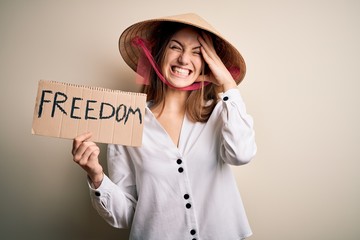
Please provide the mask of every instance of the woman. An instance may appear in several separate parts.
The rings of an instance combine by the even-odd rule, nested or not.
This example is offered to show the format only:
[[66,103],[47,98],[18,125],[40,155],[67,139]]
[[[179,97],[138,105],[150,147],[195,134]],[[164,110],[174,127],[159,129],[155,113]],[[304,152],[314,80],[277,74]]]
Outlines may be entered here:
[[98,160],[99,150],[95,143],[88,141],[91,137],[91,133],[81,135],[74,140],[73,149],[74,161],[87,171],[92,203],[101,216],[114,227],[123,228],[131,227],[130,239],[167,239],[171,240],[198,239],[244,239],[252,234],[230,166],[246,164],[252,159],[256,152],[252,117],[248,115],[237,87],[245,75],[245,65],[239,52],[205,21],[194,13],[145,21],[132,25],[122,33],[119,43],[121,53],[126,63],[143,77],[144,91],[147,95],[148,103],[145,113],[143,139],[142,147],[131,147],[116,145],[108,145],[108,165],[109,177],[103,174],[103,169]]

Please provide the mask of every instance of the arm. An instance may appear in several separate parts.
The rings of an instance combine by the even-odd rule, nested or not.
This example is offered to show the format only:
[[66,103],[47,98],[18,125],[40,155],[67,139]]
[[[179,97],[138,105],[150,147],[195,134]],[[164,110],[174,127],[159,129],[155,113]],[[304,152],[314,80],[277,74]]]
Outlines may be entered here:
[[91,132],[80,135],[73,140],[73,146],[72,150],[73,160],[84,169],[87,173],[95,188],[96,188],[101,184],[103,177],[103,169],[99,162],[98,158],[100,151],[99,147],[93,142],[89,141],[92,135]]
[[255,133],[253,127],[253,120],[251,116],[247,114],[245,105],[238,89],[230,89],[223,94],[221,104],[223,104],[223,108],[221,114],[223,124],[221,132],[222,136],[220,150],[220,156],[223,161],[233,165],[242,165],[248,163],[255,156],[257,149],[255,141]]
[[90,194],[93,206],[104,219],[111,225],[118,228],[127,228],[131,225],[137,201],[137,197],[135,179],[135,175],[133,165],[124,147],[117,145],[108,145],[107,161],[109,172],[109,177],[105,176],[101,185],[96,189],[90,189]]
[[88,174],[88,185],[89,185],[91,201],[94,207],[97,211],[111,226],[119,228],[126,228],[130,226],[132,221],[133,216],[136,203],[136,193],[133,175],[133,170],[128,163],[130,158],[126,158],[125,154],[121,154],[118,148],[112,145],[108,146],[108,167],[111,168],[109,172],[112,179],[103,174],[102,168],[98,161],[99,149],[95,143],[87,141],[91,136],[91,134],[84,134],[74,139],[73,148],[74,161],[80,165]]
[[223,126],[221,131],[222,135],[220,150],[220,156],[223,161],[233,165],[239,165],[248,163],[252,159],[255,154],[257,149],[254,134],[252,117],[246,113],[246,108],[236,84],[236,83],[228,70],[225,66],[220,58],[216,53],[211,37],[206,34],[202,34],[198,39],[201,44],[201,50],[203,58],[211,70],[209,74],[204,76],[200,76],[198,80],[209,81],[222,88],[223,92],[224,92],[222,102],[223,106],[222,115]]

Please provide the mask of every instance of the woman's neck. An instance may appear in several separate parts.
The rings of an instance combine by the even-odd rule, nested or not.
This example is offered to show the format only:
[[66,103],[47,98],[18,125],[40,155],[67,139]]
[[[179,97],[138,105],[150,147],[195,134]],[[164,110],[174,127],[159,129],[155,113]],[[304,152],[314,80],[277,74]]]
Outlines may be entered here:
[[156,115],[165,113],[168,114],[183,114],[185,113],[186,101],[190,93],[190,91],[185,91],[172,89],[168,88],[166,92],[164,100],[155,106],[151,109]]
[[168,89],[165,96],[165,108],[167,108],[170,110],[183,110],[185,109],[186,101],[189,96],[190,92],[188,91],[176,90],[172,89]]

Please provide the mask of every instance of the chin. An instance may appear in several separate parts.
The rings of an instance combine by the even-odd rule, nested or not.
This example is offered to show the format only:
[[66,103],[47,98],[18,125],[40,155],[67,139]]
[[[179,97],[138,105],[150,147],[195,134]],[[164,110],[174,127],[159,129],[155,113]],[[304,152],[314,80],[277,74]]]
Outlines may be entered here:
[[181,82],[183,83],[175,82],[171,82],[169,81],[170,84],[174,87],[178,88],[182,88],[187,87],[193,84],[195,82],[187,82],[189,83]]

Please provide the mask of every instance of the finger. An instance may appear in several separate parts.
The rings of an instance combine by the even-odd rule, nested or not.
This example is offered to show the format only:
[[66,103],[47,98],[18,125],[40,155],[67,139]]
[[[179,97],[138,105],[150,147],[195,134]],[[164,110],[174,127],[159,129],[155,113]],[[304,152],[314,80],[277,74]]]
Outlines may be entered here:
[[210,56],[209,56],[207,51],[206,50],[204,46],[201,46],[200,51],[201,49],[202,56],[204,59],[204,60],[208,65],[212,63],[210,62],[214,62],[213,61]]
[[82,155],[80,160],[78,162],[79,165],[83,166],[87,165],[90,161],[93,161],[97,159],[100,152],[100,150],[98,146],[97,145],[94,145],[87,147],[85,151]]
[[212,68],[218,65],[219,65],[219,60],[216,53],[211,51],[212,50],[206,49],[208,48],[204,45],[202,45],[201,48],[201,53],[204,60],[207,64],[209,66],[210,70],[215,70]]
[[92,136],[92,132],[87,132],[85,133],[84,133],[76,137],[75,140],[78,141],[83,142],[91,138]]
[[92,137],[92,133],[91,132],[87,132],[87,133],[82,134],[78,136],[73,140],[73,145],[72,152],[73,156],[76,152],[78,148],[82,143],[83,142],[88,140]]
[[217,56],[216,51],[214,47],[213,42],[210,36],[206,34],[202,34],[198,39],[201,45],[204,49],[208,56],[214,59],[216,59]]
[[94,172],[96,172],[95,168],[96,169],[98,169],[99,165],[102,166],[99,163],[98,157],[100,152],[100,150],[95,150],[97,151],[92,152],[88,158],[87,165],[82,167],[89,173],[89,171]]
[[82,157],[83,159],[84,154],[87,150],[89,147],[90,149],[94,146],[96,146],[97,145],[93,142],[82,142],[78,148],[76,150],[73,155],[74,155],[74,161],[77,162],[81,161]]
[[213,76],[214,78],[213,72],[217,70],[215,69],[218,68],[219,64],[219,62],[214,59],[208,55],[208,54],[204,48],[202,46],[201,48],[201,52],[204,60],[207,64],[209,68],[210,72],[208,75],[207,81],[213,82]]
[[202,30],[201,37],[209,46],[213,46],[213,41],[211,35],[203,31]]

